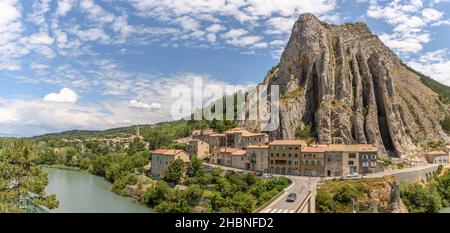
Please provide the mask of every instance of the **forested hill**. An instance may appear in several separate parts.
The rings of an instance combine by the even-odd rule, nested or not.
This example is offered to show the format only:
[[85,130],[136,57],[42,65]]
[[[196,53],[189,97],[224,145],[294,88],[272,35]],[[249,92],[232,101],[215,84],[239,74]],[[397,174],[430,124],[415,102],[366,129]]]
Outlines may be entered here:
[[430,77],[423,74],[404,64],[406,68],[420,77],[420,81],[439,95],[439,99],[443,102],[447,104],[450,104],[450,87],[435,80]]

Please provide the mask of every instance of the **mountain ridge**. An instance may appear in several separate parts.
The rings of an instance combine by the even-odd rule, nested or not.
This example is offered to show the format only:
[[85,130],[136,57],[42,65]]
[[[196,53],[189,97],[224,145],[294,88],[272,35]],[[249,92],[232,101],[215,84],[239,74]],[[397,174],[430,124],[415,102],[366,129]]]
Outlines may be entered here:
[[[449,106],[441,98],[447,96],[447,86],[437,84],[404,64],[395,53],[391,50],[363,23],[349,23],[341,25],[325,24],[312,14],[302,14],[293,26],[291,37],[281,57],[277,68],[271,70],[264,79],[263,84],[272,85],[280,85],[281,93],[280,119],[281,125],[277,131],[271,132],[271,137],[278,139],[293,139],[297,129],[312,128],[319,144],[339,143],[349,144],[356,143],[370,143],[379,146],[381,154],[399,156],[421,152],[425,150],[420,144],[432,141],[448,143],[449,139],[439,123],[450,113]],[[255,127],[255,123],[243,122],[249,127]]]

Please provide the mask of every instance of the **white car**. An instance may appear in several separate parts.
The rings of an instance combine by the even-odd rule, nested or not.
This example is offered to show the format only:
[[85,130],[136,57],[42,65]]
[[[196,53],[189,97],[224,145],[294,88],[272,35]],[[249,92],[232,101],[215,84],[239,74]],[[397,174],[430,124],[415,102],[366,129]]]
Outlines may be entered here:
[[358,173],[354,172],[355,173],[351,173],[347,176],[350,177],[357,177],[360,175]]

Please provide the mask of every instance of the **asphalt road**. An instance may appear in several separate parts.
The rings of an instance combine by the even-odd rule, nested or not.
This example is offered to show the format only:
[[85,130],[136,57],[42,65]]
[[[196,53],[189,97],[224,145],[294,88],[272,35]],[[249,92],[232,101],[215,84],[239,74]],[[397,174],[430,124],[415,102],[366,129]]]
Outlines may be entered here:
[[[320,178],[314,177],[292,176],[284,176],[290,179],[294,183],[285,191],[286,192],[270,204],[267,207],[260,211],[262,213],[293,213],[297,210],[304,199],[308,194],[310,190],[315,190],[315,187]],[[290,193],[297,193],[297,199],[293,202],[286,202],[287,198]]]

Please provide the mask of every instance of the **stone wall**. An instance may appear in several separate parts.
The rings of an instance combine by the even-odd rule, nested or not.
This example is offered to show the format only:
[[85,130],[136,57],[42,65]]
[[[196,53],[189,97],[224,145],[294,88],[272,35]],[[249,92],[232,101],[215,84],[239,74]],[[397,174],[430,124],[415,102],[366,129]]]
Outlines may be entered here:
[[437,171],[439,165],[435,164],[437,165],[430,165],[425,167],[421,169],[411,171],[407,171],[395,174],[393,174],[395,177],[397,182],[409,182],[407,183],[417,182],[421,180],[427,181],[433,174],[433,172]]

